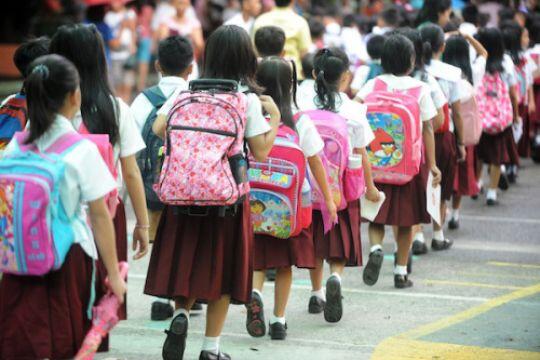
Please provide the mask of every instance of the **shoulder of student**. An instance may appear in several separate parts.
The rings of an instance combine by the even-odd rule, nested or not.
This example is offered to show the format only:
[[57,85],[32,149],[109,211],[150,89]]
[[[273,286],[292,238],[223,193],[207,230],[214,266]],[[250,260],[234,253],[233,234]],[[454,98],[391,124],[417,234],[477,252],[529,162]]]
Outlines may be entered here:
[[461,69],[455,66],[445,63],[441,61],[432,61],[430,65],[427,68],[428,73],[429,73],[435,77],[441,79],[446,80],[450,82],[459,82],[462,76],[462,72]]

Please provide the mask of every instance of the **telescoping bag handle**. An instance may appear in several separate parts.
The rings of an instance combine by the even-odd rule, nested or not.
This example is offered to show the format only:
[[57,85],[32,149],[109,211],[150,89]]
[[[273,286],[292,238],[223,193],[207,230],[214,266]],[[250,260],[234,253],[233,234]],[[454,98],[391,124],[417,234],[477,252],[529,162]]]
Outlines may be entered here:
[[199,80],[194,80],[189,83],[189,91],[209,91],[213,90],[215,91],[234,92],[238,92],[238,82],[233,80],[219,79],[197,79]]

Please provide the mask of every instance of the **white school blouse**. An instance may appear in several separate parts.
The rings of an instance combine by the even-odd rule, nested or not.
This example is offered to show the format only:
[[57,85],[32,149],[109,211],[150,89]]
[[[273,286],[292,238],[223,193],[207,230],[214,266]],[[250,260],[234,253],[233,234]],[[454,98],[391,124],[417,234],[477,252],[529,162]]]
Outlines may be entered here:
[[461,69],[451,65],[435,59],[434,58],[426,68],[427,72],[436,78],[447,100],[450,105],[461,100],[462,96],[459,85],[462,75]]
[[[98,255],[94,241],[93,234],[87,223],[86,203],[94,201],[103,197],[115,188],[115,182],[106,165],[102,159],[95,144],[87,140],[83,140],[73,147],[65,156],[66,172],[60,188],[60,195],[62,203],[69,217],[74,216],[73,229],[75,236],[75,243],[79,244],[88,256],[97,259]],[[57,115],[49,130],[34,142],[41,152],[48,148],[61,136],[69,132],[75,132],[71,121],[61,115]],[[7,155],[16,149],[15,141],[11,141],[5,150],[4,155]]]

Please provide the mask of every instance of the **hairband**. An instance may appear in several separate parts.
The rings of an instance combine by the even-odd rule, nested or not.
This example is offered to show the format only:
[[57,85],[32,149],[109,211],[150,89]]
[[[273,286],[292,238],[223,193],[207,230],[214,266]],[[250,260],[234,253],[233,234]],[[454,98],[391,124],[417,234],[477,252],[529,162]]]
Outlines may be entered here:
[[42,80],[47,80],[49,76],[50,72],[48,67],[47,66],[43,64],[39,64],[33,68],[32,73],[36,73],[39,74]]

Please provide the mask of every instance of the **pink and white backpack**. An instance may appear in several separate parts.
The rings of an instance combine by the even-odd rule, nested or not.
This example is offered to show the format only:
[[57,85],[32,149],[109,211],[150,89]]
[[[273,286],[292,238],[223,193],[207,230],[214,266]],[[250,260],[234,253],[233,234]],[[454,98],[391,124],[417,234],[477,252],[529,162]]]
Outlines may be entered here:
[[419,99],[421,91],[420,87],[403,90],[389,90],[387,84],[379,79],[375,79],[373,92],[368,95],[365,100],[367,107],[367,119],[376,137],[367,148],[368,157],[371,164],[373,177],[375,182],[397,185],[402,185],[411,181],[415,175],[419,173],[422,157],[423,145],[422,138]]
[[160,200],[165,204],[179,206],[229,206],[241,201],[249,191],[249,184],[247,180],[247,163],[244,156],[244,134],[246,123],[247,98],[245,94],[238,92],[236,82],[224,80],[198,80],[190,82],[190,91],[181,92],[168,116],[166,135],[164,143],[164,160],[158,183],[153,186]]
[[460,104],[461,108],[460,109],[461,116],[463,123],[463,143],[467,146],[478,144],[482,133],[482,119],[478,111],[477,101],[474,93],[475,91],[472,85],[467,80],[463,80],[460,86],[469,87],[472,94],[470,98],[461,101]]
[[251,216],[254,227],[254,233],[268,235],[283,239],[288,239],[297,235],[311,224],[312,207],[311,202],[311,190],[309,184],[306,180],[306,159],[302,150],[299,145],[298,133],[286,126],[281,124],[274,145],[265,162],[258,162],[252,159],[248,173],[250,184],[250,196]]
[[478,110],[482,117],[483,123],[483,131],[488,134],[493,135],[498,134],[502,132],[511,125],[513,116],[511,103],[508,86],[503,80],[500,74],[494,74],[486,73],[483,78],[481,83],[477,91],[476,98],[478,106]]

